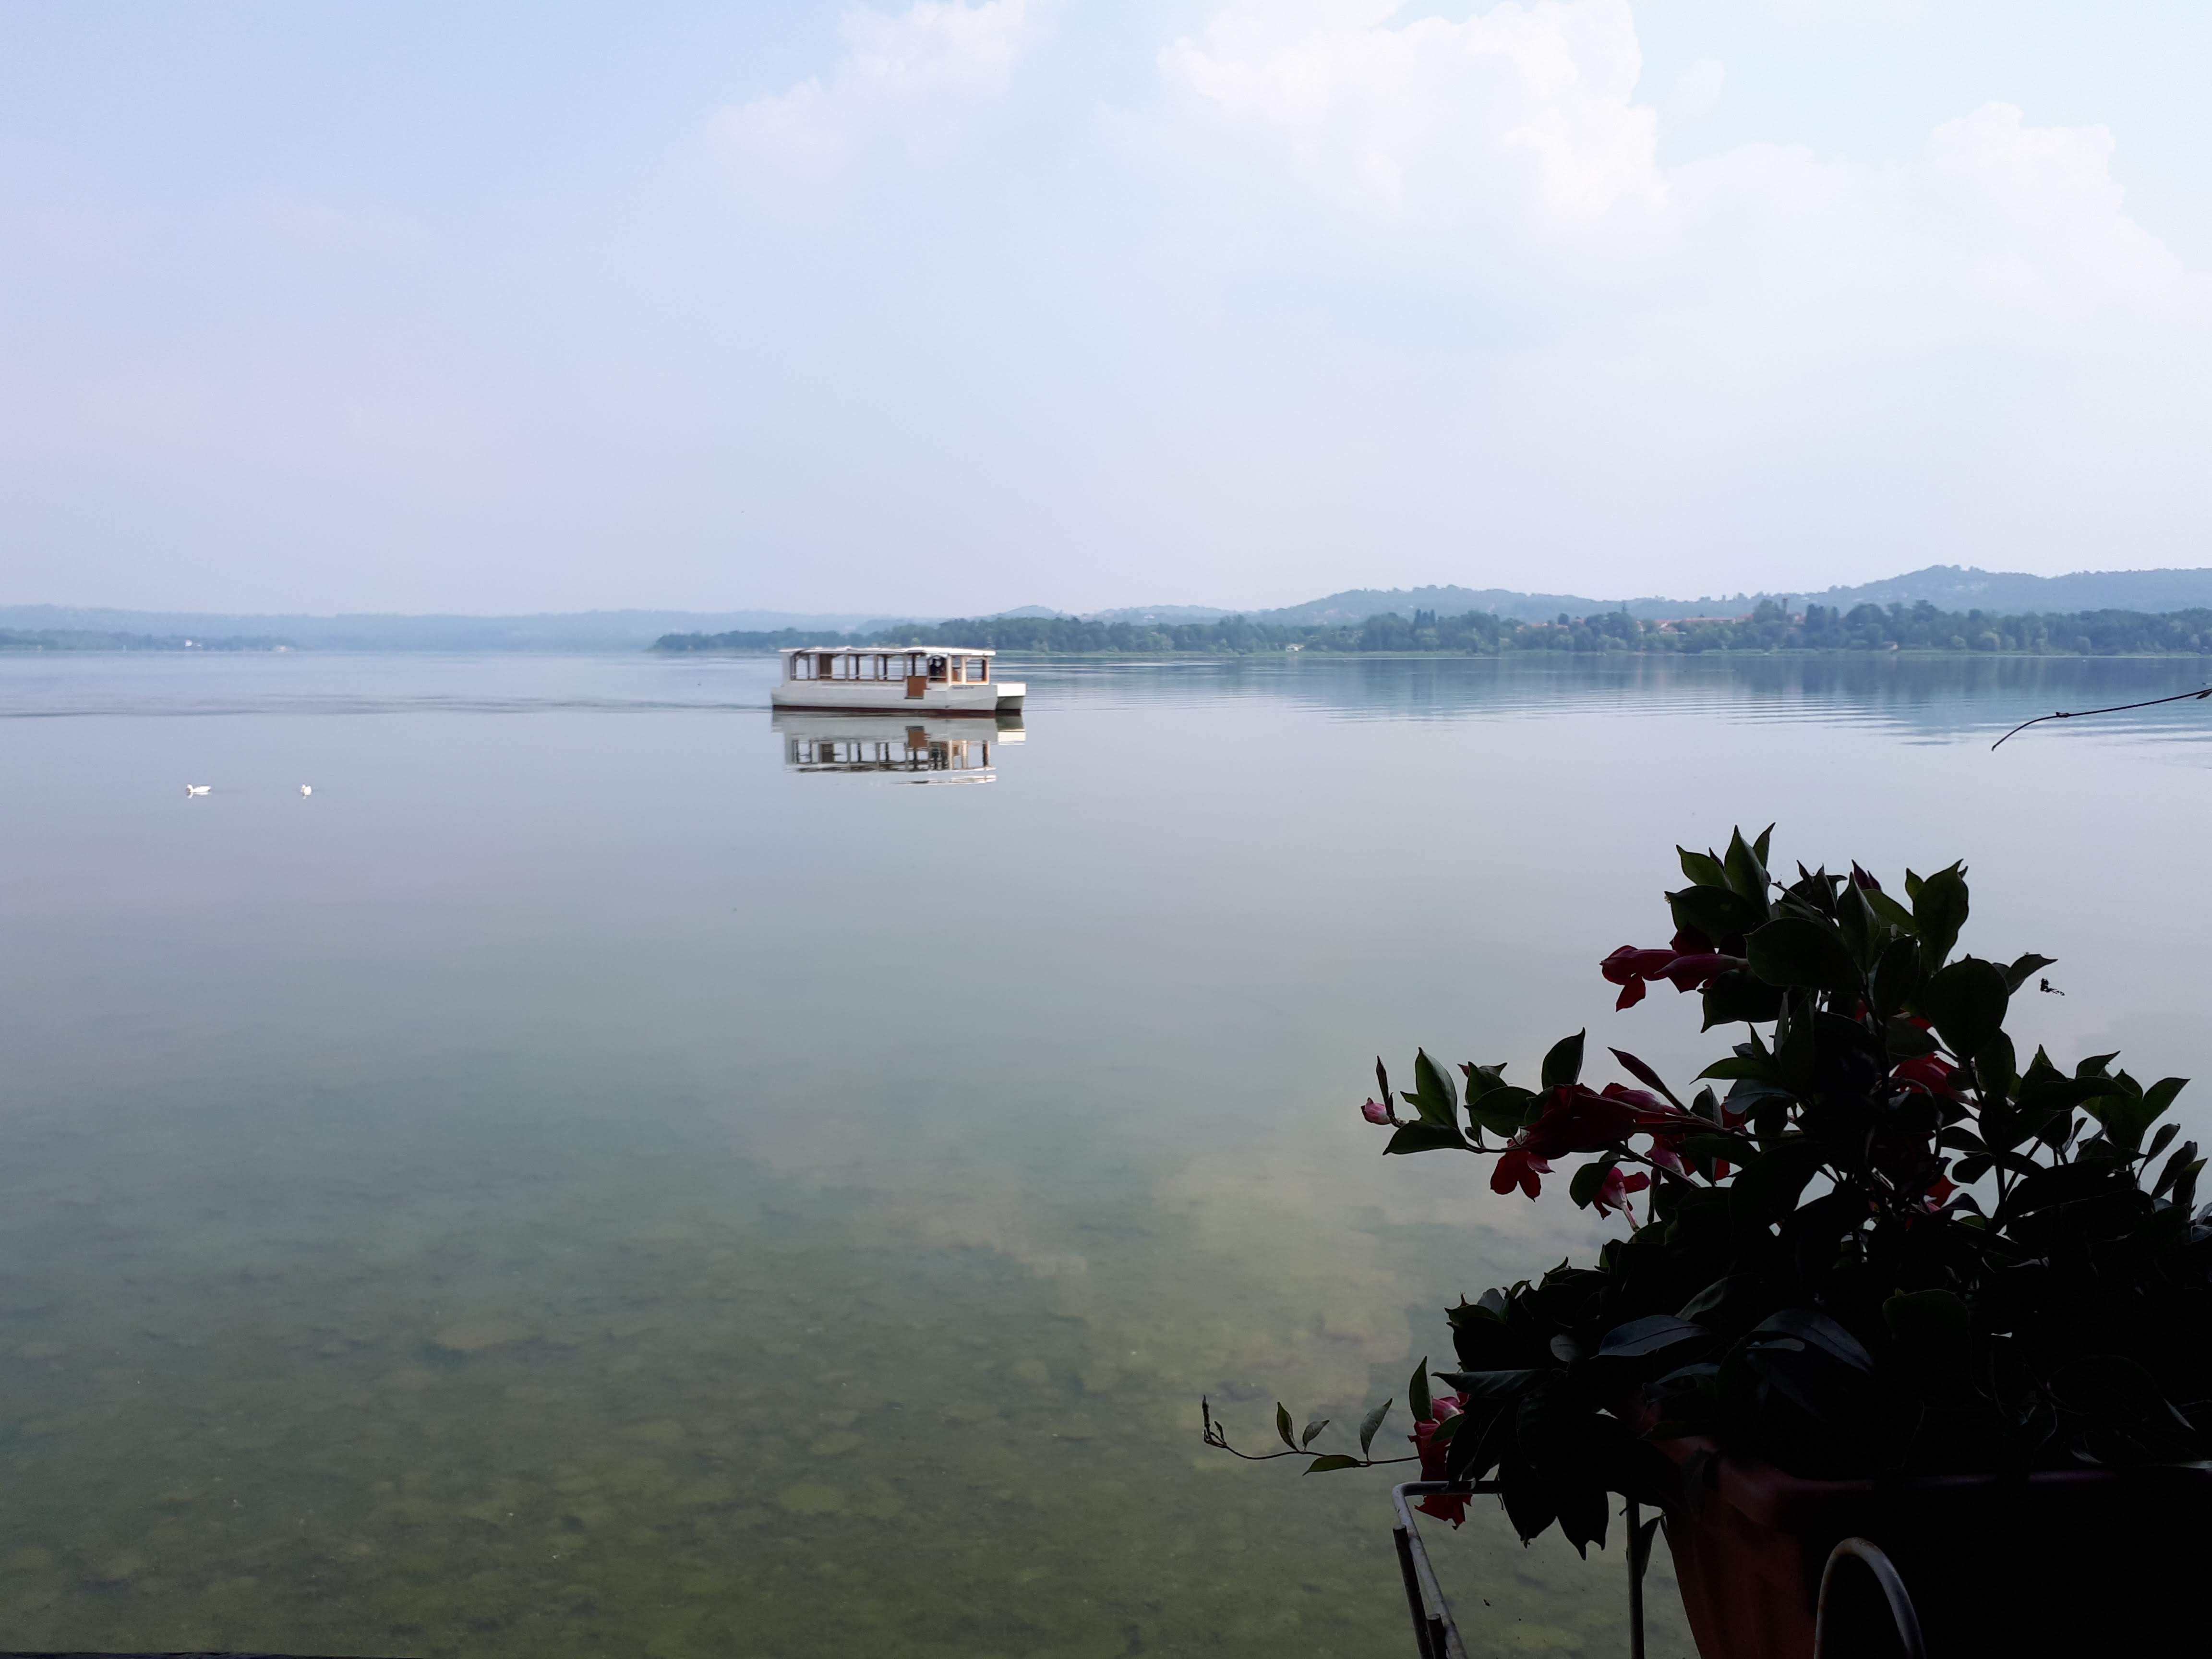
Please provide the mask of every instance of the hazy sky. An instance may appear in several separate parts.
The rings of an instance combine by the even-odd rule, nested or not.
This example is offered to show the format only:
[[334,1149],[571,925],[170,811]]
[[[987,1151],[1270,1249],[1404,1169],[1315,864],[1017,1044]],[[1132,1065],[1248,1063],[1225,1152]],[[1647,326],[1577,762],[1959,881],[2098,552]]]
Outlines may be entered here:
[[929,0],[915,4],[158,3],[0,0],[0,601],[267,610],[525,610],[631,605],[931,611],[1170,602],[1281,605],[1350,586],[1456,582],[1613,595],[1818,587],[1940,561],[2033,570],[2212,563],[2212,132],[2203,110],[2212,5],[2126,0],[1619,0],[1395,6],[1383,0]]

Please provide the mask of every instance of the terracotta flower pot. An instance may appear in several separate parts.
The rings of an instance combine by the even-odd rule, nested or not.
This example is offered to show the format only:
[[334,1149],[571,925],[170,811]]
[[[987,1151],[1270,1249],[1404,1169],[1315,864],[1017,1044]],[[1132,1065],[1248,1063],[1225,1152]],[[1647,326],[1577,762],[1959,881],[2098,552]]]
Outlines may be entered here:
[[1687,1615],[1703,1659],[1812,1659],[1815,1596],[1827,1554],[1845,1536],[1869,1538],[1892,1557],[1911,1597],[1936,1659],[2203,1651],[2212,1641],[2203,1606],[2202,1573],[2212,1551],[2212,1469],[2191,1467],[2038,1473],[2026,1476],[1832,1481],[1801,1480],[1765,1463],[1718,1455],[1709,1442],[1672,1442],[1681,1487],[1666,1510],[1666,1531]]

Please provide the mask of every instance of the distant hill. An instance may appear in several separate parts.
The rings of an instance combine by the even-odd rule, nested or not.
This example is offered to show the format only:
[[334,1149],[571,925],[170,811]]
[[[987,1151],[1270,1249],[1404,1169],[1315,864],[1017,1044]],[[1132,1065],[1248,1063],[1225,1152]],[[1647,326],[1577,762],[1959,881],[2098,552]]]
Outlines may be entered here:
[[1861,603],[1911,605],[1924,601],[1944,610],[1978,609],[2011,613],[2069,612],[2111,609],[2158,614],[2212,605],[2212,568],[2179,568],[2075,573],[2052,577],[1938,565],[1883,580],[1796,597],[1845,608]]
[[1233,613],[1228,610],[1213,606],[1168,605],[1163,605],[1127,607],[1084,613],[1081,620],[1107,623],[1201,623],[1221,620]]
[[[2157,615],[2212,605],[2212,568],[2072,573],[2055,578],[1940,565],[1871,583],[1814,592],[1798,590],[1680,599],[1644,596],[1627,599],[1443,586],[1381,590],[1352,589],[1294,606],[1244,612],[1253,621],[1289,625],[1358,623],[1370,616],[1393,613],[1409,617],[1419,609],[1449,616],[1479,611],[1528,623],[1625,611],[1641,619],[1746,615],[1761,599],[1787,599],[1800,610],[1807,600],[1847,610],[1855,605],[1931,604],[1948,612],[1978,609],[2009,614],[2071,613],[2110,609]],[[1152,620],[1137,613],[1099,613],[1109,619]]]
[[1375,615],[1395,613],[1410,617],[1417,609],[1448,616],[1479,611],[1520,620],[1545,621],[1564,611],[1577,616],[1617,609],[1620,602],[1559,594],[1534,594],[1500,589],[1474,590],[1453,586],[1432,586],[1406,589],[1352,589],[1296,605],[1248,613],[1254,620],[1282,624],[1354,623]]

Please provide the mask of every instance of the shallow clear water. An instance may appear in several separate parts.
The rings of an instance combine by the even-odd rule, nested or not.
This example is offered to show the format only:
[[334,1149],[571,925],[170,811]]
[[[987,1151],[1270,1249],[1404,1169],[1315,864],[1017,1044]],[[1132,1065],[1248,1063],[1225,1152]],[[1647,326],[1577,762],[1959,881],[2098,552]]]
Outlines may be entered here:
[[[1446,1344],[1437,1306],[1589,1247],[1570,1206],[1499,1198],[1445,1160],[1384,1161],[1357,1111],[1376,1052],[1534,1062],[1577,1025],[1680,1073],[1700,1054],[1692,998],[1614,1014],[1593,964],[1613,945],[1663,939],[1673,846],[1775,820],[1778,857],[1973,867],[1972,948],[2060,958],[2025,1022],[2063,1057],[2114,1048],[2149,1076],[2212,1067],[2197,958],[2212,908],[2197,830],[2212,771],[2212,721],[2197,704],[1987,743],[2025,714],[2196,685],[2195,663],[2032,661],[1370,661],[1034,666],[1024,740],[994,742],[988,787],[797,769],[766,711],[764,663],[313,657],[0,659],[0,1646],[393,1653],[1389,1654],[1407,1651],[1381,1477],[1237,1466],[1197,1443],[1201,1391],[1257,1449],[1278,1397],[1345,1421]],[[1441,1545],[1474,1651],[1621,1652],[1620,1559],[1519,1545],[1483,1510]],[[1661,1613],[1654,1656],[1684,1651],[1678,1613]]]

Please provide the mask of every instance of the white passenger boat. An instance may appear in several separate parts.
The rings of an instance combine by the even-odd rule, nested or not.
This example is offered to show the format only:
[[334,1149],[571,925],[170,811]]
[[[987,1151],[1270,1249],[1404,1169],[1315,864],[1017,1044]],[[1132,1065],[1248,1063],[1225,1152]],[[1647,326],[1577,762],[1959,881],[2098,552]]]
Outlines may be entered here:
[[876,711],[933,714],[988,715],[1022,709],[1026,684],[993,678],[994,651],[981,648],[912,647],[902,649],[788,647],[781,652],[782,672],[770,696],[774,708],[839,711]]

